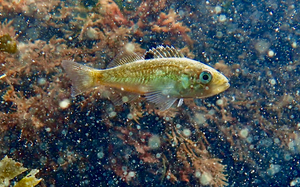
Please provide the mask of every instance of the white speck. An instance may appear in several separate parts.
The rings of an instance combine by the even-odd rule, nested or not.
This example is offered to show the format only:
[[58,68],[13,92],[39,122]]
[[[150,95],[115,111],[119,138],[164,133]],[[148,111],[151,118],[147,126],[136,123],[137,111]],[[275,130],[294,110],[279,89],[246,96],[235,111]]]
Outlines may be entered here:
[[5,181],[2,182],[4,186],[9,186],[10,184],[10,182],[8,178],[4,178],[3,180]]
[[129,178],[130,177],[134,177],[135,176],[135,172],[131,171],[128,173]]
[[219,30],[216,34],[217,38],[222,38],[223,37],[223,33],[220,31]]
[[134,52],[135,51],[135,47],[134,44],[129,42],[129,44],[128,42],[125,46],[126,51],[130,52]]
[[65,109],[69,107],[70,105],[70,100],[69,99],[66,99],[62,100],[59,104],[59,105],[61,109]]
[[6,77],[6,74],[4,74],[0,76],[0,80],[1,79]]
[[209,185],[212,180],[212,177],[210,173],[205,172],[201,175],[200,179],[200,183],[203,185]]
[[180,98],[178,103],[177,107],[180,107],[183,103],[183,98]]
[[222,14],[219,16],[219,21],[221,22],[225,22],[227,18],[226,19],[226,15]]
[[215,10],[216,15],[217,14],[220,14],[222,10],[221,6],[217,5],[214,10]]
[[183,131],[182,131],[184,136],[187,137],[189,137],[191,134],[191,130],[186,128],[187,129],[183,129]]
[[44,78],[39,78],[38,80],[38,84],[41,85],[45,85],[46,81],[46,79]]
[[243,129],[239,132],[241,133],[239,133],[242,138],[246,138],[248,135],[249,134],[249,130],[246,128]]
[[93,40],[98,39],[98,34],[96,30],[96,29],[89,27],[86,32],[86,34],[87,38]]
[[275,85],[276,84],[276,80],[274,79],[270,79],[269,82],[271,85]]
[[198,178],[202,177],[201,176],[201,172],[200,171],[196,171],[195,173],[195,177]]
[[292,45],[293,48],[297,48],[297,42],[293,42]]
[[194,121],[199,125],[202,125],[206,123],[206,119],[204,114],[202,113],[195,113],[194,117]]
[[299,177],[290,182],[290,186],[295,186],[300,183],[300,178]]
[[97,156],[100,160],[101,159],[104,157],[104,153],[103,152],[99,152],[98,154],[97,152]]
[[152,149],[156,149],[160,147],[161,145],[161,141],[159,136],[158,135],[154,135],[150,137],[148,141],[148,146]]
[[48,127],[44,129],[47,130],[45,131],[49,133],[51,130],[52,129]]
[[131,120],[133,119],[133,116],[130,112],[127,116],[128,119]]
[[269,50],[268,53],[268,55],[270,58],[274,56],[275,54],[273,50]]
[[123,102],[125,103],[129,101],[129,98],[127,96],[123,96],[122,99]]
[[224,100],[220,99],[216,101],[216,103],[218,106],[222,106],[223,105],[223,101]]

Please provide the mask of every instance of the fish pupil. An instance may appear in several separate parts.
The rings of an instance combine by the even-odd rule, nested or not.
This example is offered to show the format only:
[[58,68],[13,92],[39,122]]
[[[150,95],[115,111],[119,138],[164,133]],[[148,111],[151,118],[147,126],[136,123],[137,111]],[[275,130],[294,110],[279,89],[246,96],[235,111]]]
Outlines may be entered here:
[[209,76],[207,75],[203,75],[202,79],[203,77],[203,80],[208,80],[209,78]]
[[204,84],[207,84],[211,81],[212,77],[211,73],[209,72],[204,71],[204,72],[201,73],[199,79],[200,77],[200,82]]

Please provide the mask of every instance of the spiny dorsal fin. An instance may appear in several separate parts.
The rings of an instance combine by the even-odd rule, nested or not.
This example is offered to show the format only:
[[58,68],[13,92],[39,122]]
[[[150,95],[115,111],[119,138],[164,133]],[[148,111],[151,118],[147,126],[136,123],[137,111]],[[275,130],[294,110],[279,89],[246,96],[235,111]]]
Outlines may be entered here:
[[172,46],[171,47],[167,46],[166,47],[162,46],[158,46],[158,47],[150,49],[150,50],[146,52],[145,57],[146,59],[153,58],[184,58],[184,55]]
[[124,51],[120,53],[108,64],[107,68],[111,68],[125,64],[140,60],[143,60],[143,57],[141,57],[135,53],[134,52]]

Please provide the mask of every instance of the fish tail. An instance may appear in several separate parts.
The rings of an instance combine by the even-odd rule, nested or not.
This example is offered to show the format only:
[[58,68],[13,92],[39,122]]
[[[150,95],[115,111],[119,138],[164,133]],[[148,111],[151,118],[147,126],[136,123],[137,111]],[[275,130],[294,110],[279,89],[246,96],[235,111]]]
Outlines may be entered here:
[[73,61],[67,60],[63,60],[61,65],[64,69],[71,80],[72,82],[72,96],[75,96],[83,92],[91,89],[97,86],[96,84],[97,80],[97,79],[101,77],[101,70],[99,70],[83,65]]

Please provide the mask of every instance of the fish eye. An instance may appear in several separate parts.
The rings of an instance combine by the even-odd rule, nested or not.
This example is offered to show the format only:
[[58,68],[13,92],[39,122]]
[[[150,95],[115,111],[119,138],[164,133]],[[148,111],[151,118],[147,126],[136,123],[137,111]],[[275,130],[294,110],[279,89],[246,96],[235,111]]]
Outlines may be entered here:
[[207,71],[203,71],[200,75],[199,78],[201,83],[206,84],[207,84],[211,81],[212,77],[212,74],[211,73]]

